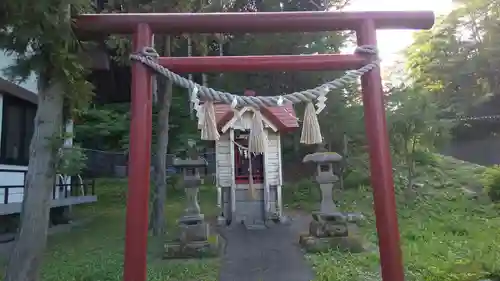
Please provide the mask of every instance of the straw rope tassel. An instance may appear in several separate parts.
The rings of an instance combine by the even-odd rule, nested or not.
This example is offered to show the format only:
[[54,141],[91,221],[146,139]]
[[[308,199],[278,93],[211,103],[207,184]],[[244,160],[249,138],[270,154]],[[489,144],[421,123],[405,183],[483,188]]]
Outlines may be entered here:
[[252,121],[250,133],[249,138],[249,152],[252,153],[260,154],[265,152],[267,141],[266,134],[265,136],[263,121],[261,112],[259,110],[255,109]]
[[312,102],[309,102],[306,107],[303,120],[303,124],[300,142],[304,144],[321,144],[323,140],[321,133],[319,122],[317,117],[315,108]]
[[214,106],[212,101],[208,101],[203,104],[202,115],[204,116],[202,117],[201,134],[201,139],[204,140],[210,140],[214,141],[219,140],[220,135],[218,131],[216,122]]
[[264,131],[264,127],[262,117],[260,110],[255,110],[254,115],[252,121],[248,145],[248,152],[250,161],[249,162],[249,189],[251,198],[256,199],[257,196],[255,187],[254,182],[252,170],[253,169],[252,164],[252,155],[265,153],[266,148],[267,144],[267,139],[266,135]]

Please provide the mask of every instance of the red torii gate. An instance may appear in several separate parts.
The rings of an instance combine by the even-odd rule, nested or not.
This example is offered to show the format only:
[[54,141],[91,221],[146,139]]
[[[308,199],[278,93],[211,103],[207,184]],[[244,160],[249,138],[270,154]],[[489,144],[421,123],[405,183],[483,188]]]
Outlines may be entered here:
[[[310,32],[344,30],[352,30],[356,31],[358,45],[377,45],[376,29],[430,29],[434,23],[434,13],[425,11],[418,12],[272,12],[250,13],[192,13],[134,14],[90,14],[78,16],[75,20],[76,27],[79,32],[94,34],[133,34],[133,51],[140,51],[144,47],[151,47],[153,33],[213,33]],[[126,221],[126,231],[124,273],[124,281],[146,281],[146,254],[148,230],[148,211],[150,172],[152,108],[152,75],[145,65],[136,62],[132,65],[131,108],[132,116],[130,126],[129,176]],[[370,160],[371,185],[373,189],[377,231],[378,232],[382,275],[383,281],[404,281],[404,276],[397,219],[392,168],[387,131],[380,70],[376,68],[362,77],[362,92]],[[367,58],[359,55],[336,55],[205,57],[159,58],[159,64],[176,72],[191,72],[255,71],[274,70],[344,70],[357,69],[367,62]]]

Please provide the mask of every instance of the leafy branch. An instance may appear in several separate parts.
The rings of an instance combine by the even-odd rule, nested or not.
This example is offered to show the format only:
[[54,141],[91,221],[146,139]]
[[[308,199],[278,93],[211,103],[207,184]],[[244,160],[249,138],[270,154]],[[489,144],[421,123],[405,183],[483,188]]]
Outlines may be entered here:
[[88,1],[78,0],[65,1],[59,0],[28,0],[26,1],[8,1],[3,4],[3,19],[7,24],[0,29],[0,46],[6,53],[15,57],[15,63],[4,71],[8,78],[14,81],[25,81],[34,71],[39,77],[39,89],[45,88],[55,80],[63,86],[66,101],[71,109],[86,107],[92,96],[93,85],[86,80],[88,72],[86,62],[90,60],[84,56],[84,49],[87,44],[80,41],[74,32],[70,16],[90,9]]

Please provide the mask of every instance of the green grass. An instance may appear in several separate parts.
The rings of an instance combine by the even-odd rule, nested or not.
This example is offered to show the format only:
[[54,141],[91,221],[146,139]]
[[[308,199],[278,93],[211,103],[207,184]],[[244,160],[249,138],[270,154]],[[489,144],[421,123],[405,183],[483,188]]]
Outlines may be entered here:
[[[448,158],[437,158],[428,163],[423,163],[418,167],[419,175],[417,181],[424,185],[409,197],[404,191],[397,192],[398,213],[407,280],[424,281],[477,281],[487,277],[500,278],[500,220],[498,208],[482,195],[477,199],[471,199],[461,188],[478,190],[477,179],[484,168]],[[380,280],[378,251],[373,253],[357,254],[353,255],[336,252],[307,256],[317,272],[317,281],[337,281]],[[360,211],[367,216],[367,222],[360,228],[366,240],[376,245],[377,241],[372,204],[373,200],[370,189],[365,186],[351,188],[338,195],[342,210]],[[301,185],[291,188],[292,192],[288,196],[288,200],[297,201],[290,206],[311,209],[315,206],[311,198],[317,197],[317,192],[306,191],[306,185],[304,181]]]
[[[477,281],[487,277],[494,278],[500,276],[500,225],[499,208],[483,196],[473,200],[461,189],[466,188],[479,191],[478,178],[484,168],[448,158],[439,157],[420,161],[416,182],[424,184],[412,195],[398,189],[397,196],[399,222],[407,276],[407,281]],[[117,281],[122,279],[126,182],[103,180],[98,183],[99,202],[75,210],[76,216],[92,220],[88,223],[69,232],[50,236],[42,272],[42,281]],[[379,280],[379,262],[378,253],[349,254],[332,251],[326,254],[307,255],[316,272],[316,281],[362,281]],[[161,260],[157,257],[162,250],[161,241],[150,239],[148,271],[148,280],[205,281],[218,280],[219,260],[213,259],[190,261]],[[372,204],[373,200],[370,188],[363,186],[351,187],[336,195],[343,210],[362,212],[366,217],[366,222],[360,227],[364,239],[376,245],[377,241]],[[284,198],[289,208],[299,208],[307,211],[315,209],[319,194],[310,181],[302,181],[284,189]],[[171,192],[166,209],[168,229],[174,229],[175,221],[183,210],[184,198],[181,192]],[[208,216],[215,214],[215,192],[213,188],[205,187],[200,194],[201,210]],[[358,179],[361,183],[367,179]]]
[[[74,228],[71,232],[51,235],[45,257],[42,272],[42,281],[114,281],[122,280],[123,268],[124,232],[126,182],[114,180],[100,180],[96,187],[100,202],[85,207],[76,209],[75,212],[78,217],[91,219],[90,223]],[[158,257],[162,249],[162,241],[155,240],[151,237],[149,243],[148,281],[160,280],[165,281],[173,280],[180,281],[218,281],[219,263],[218,259],[209,259],[189,261],[162,260]],[[167,223],[171,230],[184,207],[184,198],[180,192],[174,192],[170,197],[166,205]],[[208,216],[214,214],[216,202],[216,195],[212,188],[205,188],[200,192],[201,210]]]

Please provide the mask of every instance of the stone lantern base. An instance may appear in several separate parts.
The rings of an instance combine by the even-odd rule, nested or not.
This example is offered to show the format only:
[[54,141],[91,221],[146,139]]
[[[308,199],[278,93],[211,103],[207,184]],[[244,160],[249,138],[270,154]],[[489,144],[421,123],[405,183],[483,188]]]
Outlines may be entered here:
[[206,258],[217,257],[221,255],[223,250],[223,245],[224,243],[219,235],[215,234],[210,236],[208,240],[204,241],[192,241],[188,243],[184,243],[179,240],[170,241],[165,244],[165,251],[163,257],[165,259],[197,259]]
[[339,164],[343,156],[333,152],[328,152],[325,148],[320,146],[317,152],[304,156],[303,163],[311,162],[317,165],[316,181],[319,185],[321,192],[321,196],[320,211],[312,214],[313,219],[309,226],[309,233],[300,236],[300,243],[308,252],[322,252],[336,249],[353,252],[361,252],[366,250],[362,240],[354,231],[356,227],[355,223],[362,217],[351,214],[346,214],[339,212],[333,200],[333,191],[335,183],[339,182],[339,177],[335,174],[334,163]]
[[165,245],[164,259],[187,258],[202,258],[219,256],[222,251],[221,251],[223,243],[217,233],[210,233],[209,224],[205,223],[202,214],[195,216],[184,216],[179,220],[178,225],[180,233],[177,240],[168,241]]
[[352,214],[316,212],[312,214],[313,219],[309,226],[309,233],[300,236],[299,243],[304,247],[306,251],[315,253],[320,252],[327,252],[331,250],[335,250],[346,251],[354,253],[358,253],[366,251],[367,249],[361,238],[357,234],[357,227],[355,223],[359,220],[358,216]]
[[357,253],[361,253],[367,251],[367,247],[363,244],[361,238],[355,237],[352,235],[344,237],[327,237],[319,238],[305,234],[300,236],[300,240],[299,241],[303,248],[309,253],[323,253],[328,252],[332,250],[336,250],[344,252]]

